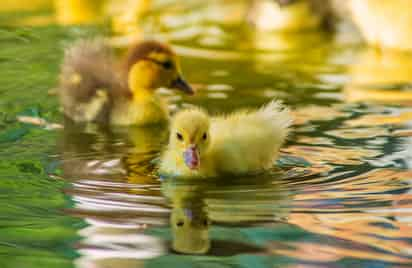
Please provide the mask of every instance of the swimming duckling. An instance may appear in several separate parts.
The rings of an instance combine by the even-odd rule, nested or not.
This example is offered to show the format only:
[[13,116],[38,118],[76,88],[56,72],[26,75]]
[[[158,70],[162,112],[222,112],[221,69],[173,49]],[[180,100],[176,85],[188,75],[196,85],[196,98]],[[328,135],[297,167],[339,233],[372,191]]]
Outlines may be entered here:
[[77,122],[98,122],[119,125],[144,125],[161,123],[167,121],[169,116],[166,102],[155,94],[156,89],[163,87],[178,89],[192,95],[193,91],[182,77],[177,56],[167,45],[154,41],[144,41],[132,47],[124,59],[123,70],[116,68],[117,64],[111,50],[101,40],[81,40],[67,50],[61,69],[59,91],[60,98],[64,113],[68,117]]
[[248,17],[252,24],[255,25],[258,30],[268,31],[289,32],[297,32],[317,29],[325,26],[329,29],[332,24],[332,18],[333,18],[329,1],[321,0],[253,0],[251,8]]
[[224,174],[239,174],[260,171],[271,167],[278,156],[278,152],[288,133],[292,120],[288,109],[284,108],[279,102],[274,101],[255,111],[240,111],[227,116],[210,118],[206,112],[198,108],[185,110],[178,112],[172,122],[168,147],[161,158],[159,173],[163,175],[177,176],[186,178],[209,177],[214,177]]

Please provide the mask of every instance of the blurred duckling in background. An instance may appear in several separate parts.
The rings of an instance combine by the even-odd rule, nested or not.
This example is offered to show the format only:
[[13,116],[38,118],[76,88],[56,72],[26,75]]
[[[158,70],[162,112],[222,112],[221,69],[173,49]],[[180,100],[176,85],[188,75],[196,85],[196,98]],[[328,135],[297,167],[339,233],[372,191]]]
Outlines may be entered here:
[[0,10],[1,12],[5,12],[26,10],[38,10],[51,8],[49,7],[52,6],[52,0],[15,0],[13,1],[2,1],[2,3],[0,6]]
[[351,0],[347,3],[354,22],[368,43],[375,46],[404,50],[412,50],[412,6],[410,0]]
[[93,23],[97,22],[103,18],[102,14],[104,1],[100,0],[86,0],[88,1],[80,0],[54,0],[54,6],[56,14],[56,19],[59,24],[67,25],[80,24],[86,24]]
[[131,34],[134,36],[138,35],[139,31],[139,20],[150,11],[151,4],[151,0],[80,0],[54,0],[54,6],[56,14],[56,19],[58,23],[65,25],[88,24],[102,22],[107,19],[110,22],[111,28],[114,33],[123,34]]
[[123,62],[123,70],[118,68],[111,49],[101,40],[81,40],[66,50],[65,56],[61,68],[59,92],[62,107],[65,115],[76,122],[97,122],[106,124],[125,125],[141,125],[159,124],[168,120],[169,115],[166,101],[156,94],[157,89],[163,87],[178,89],[189,94],[193,94],[193,90],[182,77],[177,56],[167,45],[154,41],[145,41],[131,47]]
[[142,18],[151,11],[152,4],[152,0],[109,0],[105,7],[105,12],[110,18],[113,33],[128,34],[132,37],[141,32],[141,28],[139,24]]
[[261,171],[271,167],[278,156],[279,150],[288,134],[292,120],[288,109],[284,108],[279,102],[274,101],[255,111],[240,111],[227,116],[210,118],[206,112],[198,108],[185,110],[178,112],[172,121],[168,147],[161,157],[159,173],[166,176],[175,176],[188,178],[209,177],[214,177],[224,174],[241,174]]
[[251,8],[248,17],[251,22],[258,30],[284,32],[295,32],[315,30],[323,27],[331,29],[332,23],[332,15],[329,1],[321,0],[253,0]]

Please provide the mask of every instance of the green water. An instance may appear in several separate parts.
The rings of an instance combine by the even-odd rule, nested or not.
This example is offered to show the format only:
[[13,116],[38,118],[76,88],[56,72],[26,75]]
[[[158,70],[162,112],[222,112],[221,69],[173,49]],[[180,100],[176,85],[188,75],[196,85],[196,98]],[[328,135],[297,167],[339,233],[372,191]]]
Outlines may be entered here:
[[[186,79],[196,86],[198,93],[193,98],[162,91],[175,110],[190,104],[203,106],[213,114],[244,107],[256,107],[274,98],[282,99],[293,109],[296,120],[293,132],[283,151],[279,162],[280,170],[275,168],[267,173],[241,178],[228,178],[224,181],[185,182],[169,180],[162,181],[153,173],[156,158],[166,140],[161,129],[121,129],[103,130],[96,126],[78,127],[66,123],[64,129],[50,129],[18,122],[16,118],[22,115],[40,117],[52,123],[64,124],[53,89],[56,83],[64,46],[79,38],[108,32],[105,27],[73,27],[51,24],[32,26],[14,26],[6,21],[16,19],[16,13],[6,13],[0,30],[0,267],[184,267],[372,267],[409,266],[412,262],[412,163],[411,159],[412,141],[410,133],[412,115],[410,91],[412,55],[392,52],[376,52],[359,44],[356,38],[326,36],[321,34],[286,37],[286,45],[279,46],[279,36],[254,33],[242,27],[218,23],[206,16],[192,26],[187,23],[175,23],[173,27],[155,27],[151,18],[147,20],[148,29],[171,41],[182,58],[182,66]],[[211,247],[207,254],[191,255],[174,252],[172,245],[181,241],[190,241]],[[181,230],[170,225],[170,215],[192,218],[193,224]],[[163,17],[167,21],[190,21],[190,14],[177,13]]]

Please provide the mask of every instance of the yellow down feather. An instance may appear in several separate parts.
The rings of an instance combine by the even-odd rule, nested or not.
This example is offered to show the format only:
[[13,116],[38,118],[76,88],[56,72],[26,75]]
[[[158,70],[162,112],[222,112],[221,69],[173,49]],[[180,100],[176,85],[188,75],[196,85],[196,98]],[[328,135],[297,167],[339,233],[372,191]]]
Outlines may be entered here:
[[[279,150],[287,137],[292,120],[289,110],[275,100],[257,110],[251,111],[239,111],[229,115],[217,117],[209,117],[206,112],[198,108],[181,111],[173,118],[168,147],[162,156],[160,167],[161,174],[190,178],[205,177],[213,177],[225,174],[241,174],[263,170],[271,167],[278,156]],[[183,154],[194,147],[199,156],[199,164],[197,168],[189,168]]]

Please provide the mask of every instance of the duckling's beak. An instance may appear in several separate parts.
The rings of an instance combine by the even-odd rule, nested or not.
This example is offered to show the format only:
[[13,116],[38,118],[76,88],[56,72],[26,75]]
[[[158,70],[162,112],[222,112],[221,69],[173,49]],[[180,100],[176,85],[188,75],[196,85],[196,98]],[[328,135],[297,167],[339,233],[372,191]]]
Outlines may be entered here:
[[194,93],[194,91],[190,85],[180,76],[177,79],[173,80],[170,86],[171,88],[178,89],[190,95],[193,95]]
[[188,149],[183,153],[185,163],[187,166],[188,167],[193,170],[198,169],[200,165],[200,157],[198,147],[197,149],[196,145],[190,145]]

